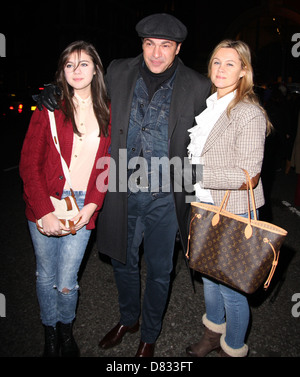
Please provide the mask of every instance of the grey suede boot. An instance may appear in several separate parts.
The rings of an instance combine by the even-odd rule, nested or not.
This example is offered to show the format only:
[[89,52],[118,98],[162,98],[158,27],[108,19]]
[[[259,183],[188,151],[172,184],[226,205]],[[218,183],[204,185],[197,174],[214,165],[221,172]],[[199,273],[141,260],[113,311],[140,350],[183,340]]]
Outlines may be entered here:
[[202,337],[198,343],[193,344],[186,348],[186,352],[189,356],[196,357],[204,357],[211,352],[215,350],[218,351],[220,350],[220,340],[222,333],[225,333],[226,325],[225,323],[220,325],[214,323],[208,320],[205,313],[202,319],[203,323],[205,327],[205,331]]
[[242,347],[238,349],[234,349],[227,345],[227,344],[225,341],[225,334],[222,334],[222,335],[220,339],[220,344],[221,348],[219,354],[220,357],[247,357],[248,351],[248,347],[245,343]]

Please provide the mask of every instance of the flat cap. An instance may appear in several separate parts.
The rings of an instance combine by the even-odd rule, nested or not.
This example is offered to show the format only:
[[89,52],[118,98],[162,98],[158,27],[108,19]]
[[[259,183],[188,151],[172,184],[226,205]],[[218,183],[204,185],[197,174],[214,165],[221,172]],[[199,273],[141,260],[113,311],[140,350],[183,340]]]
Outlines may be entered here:
[[174,41],[179,43],[184,41],[187,35],[187,29],[184,24],[175,17],[169,14],[161,13],[148,16],[139,21],[136,26],[136,30],[139,36],[143,38],[154,38],[170,40]]

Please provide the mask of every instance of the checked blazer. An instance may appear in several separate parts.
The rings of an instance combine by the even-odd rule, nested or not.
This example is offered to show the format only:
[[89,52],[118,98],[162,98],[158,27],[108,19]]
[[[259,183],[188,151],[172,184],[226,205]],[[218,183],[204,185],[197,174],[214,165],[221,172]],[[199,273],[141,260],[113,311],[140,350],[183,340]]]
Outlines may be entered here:
[[257,105],[244,102],[240,102],[232,109],[229,118],[226,111],[222,114],[214,126],[207,139],[201,155],[204,159],[203,178],[203,188],[210,189],[215,205],[220,205],[226,190],[231,190],[230,197],[226,209],[231,212],[237,214],[241,214],[246,213],[248,209],[247,202],[247,193],[245,189],[244,191],[246,179],[243,169],[248,171],[253,183],[256,208],[263,206],[264,202],[263,188],[260,176],[263,161],[266,130],[266,119],[262,111]]

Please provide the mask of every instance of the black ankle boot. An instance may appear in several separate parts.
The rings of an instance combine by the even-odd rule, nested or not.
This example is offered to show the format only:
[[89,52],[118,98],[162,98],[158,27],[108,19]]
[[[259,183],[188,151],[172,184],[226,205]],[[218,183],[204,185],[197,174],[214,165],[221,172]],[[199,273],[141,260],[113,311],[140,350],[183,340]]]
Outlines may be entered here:
[[56,328],[51,326],[44,326],[45,334],[45,345],[44,350],[43,357],[58,357],[59,355],[58,337]]
[[64,324],[60,322],[58,322],[58,331],[59,341],[61,349],[61,356],[64,357],[79,357],[79,349],[73,336],[72,329],[72,323],[66,324]]

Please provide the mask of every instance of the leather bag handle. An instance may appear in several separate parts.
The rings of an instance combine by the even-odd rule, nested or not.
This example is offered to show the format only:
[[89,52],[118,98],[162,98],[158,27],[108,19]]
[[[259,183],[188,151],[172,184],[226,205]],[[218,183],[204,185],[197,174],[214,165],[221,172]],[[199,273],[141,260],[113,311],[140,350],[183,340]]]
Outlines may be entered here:
[[[248,223],[245,229],[245,235],[248,240],[251,237],[253,232],[251,224],[250,198],[251,195],[251,199],[254,216],[254,220],[257,220],[257,217],[255,201],[252,184],[249,174],[246,170],[242,169],[244,172],[246,176],[246,186],[248,202]],[[230,190],[227,190],[224,196],[217,213],[213,216],[212,223],[213,226],[217,225],[220,219],[220,214],[223,208],[225,210],[227,206],[230,194]],[[250,191],[250,196],[249,194]]]
[[[62,156],[59,143],[56,126],[56,124],[54,112],[51,112],[49,109],[48,111],[49,118],[50,122],[50,125],[53,141],[60,156],[63,170],[66,180],[70,188],[71,192],[73,191],[72,188],[71,180],[68,167],[67,164]],[[71,194],[74,196],[74,193]]]

